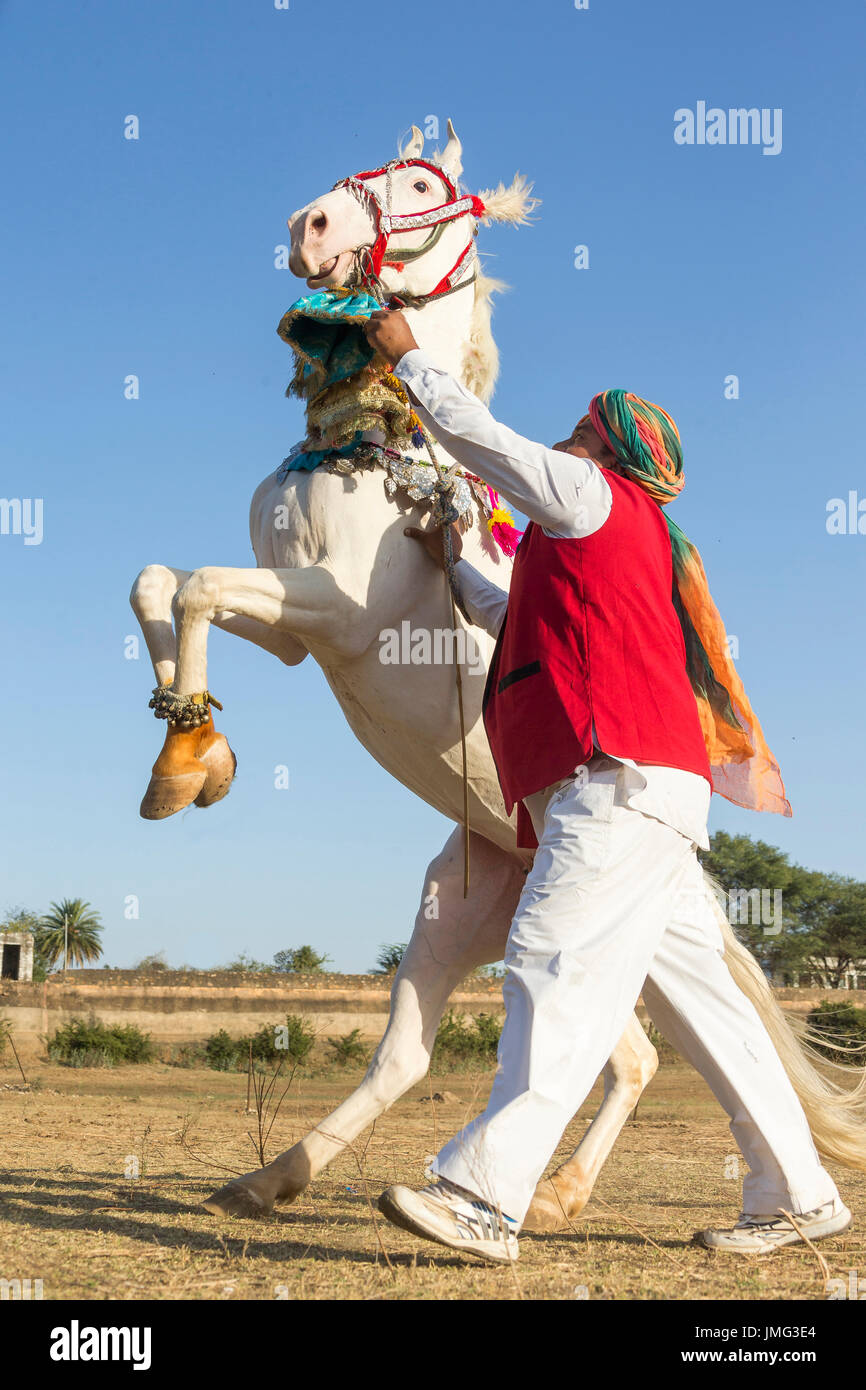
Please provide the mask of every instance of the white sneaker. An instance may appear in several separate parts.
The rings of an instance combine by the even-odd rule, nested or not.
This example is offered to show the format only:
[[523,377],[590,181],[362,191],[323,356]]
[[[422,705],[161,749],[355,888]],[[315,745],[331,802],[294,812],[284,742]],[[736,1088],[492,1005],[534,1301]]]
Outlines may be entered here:
[[[696,1234],[695,1241],[709,1248],[744,1253],[763,1253],[803,1240],[801,1234],[786,1217],[779,1215],[766,1217],[743,1214],[733,1229],[704,1229]],[[840,1234],[852,1224],[852,1214],[838,1198],[806,1213],[793,1213],[800,1230],[812,1241]]]
[[440,1179],[431,1185],[417,1191],[401,1185],[389,1187],[379,1198],[378,1206],[383,1215],[394,1224],[413,1234],[492,1262],[511,1262],[518,1258],[517,1223],[501,1213],[492,1205],[444,1179]]

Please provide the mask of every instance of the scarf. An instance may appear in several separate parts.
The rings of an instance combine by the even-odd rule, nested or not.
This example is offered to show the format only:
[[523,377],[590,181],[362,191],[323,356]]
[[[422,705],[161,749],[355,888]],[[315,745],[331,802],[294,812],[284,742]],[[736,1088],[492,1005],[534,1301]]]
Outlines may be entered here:
[[[752,809],[792,815],[778,764],[770,750],[730,655],[724,624],[712,598],[700,554],[673,519],[664,512],[671,544],[674,580],[673,600],[684,636],[687,672],[696,700],[714,782],[714,790],[735,804]],[[588,410],[595,430],[614,452],[624,476],[638,485],[662,508],[678,495],[684,485],[681,441],[675,422],[663,409],[619,388],[596,394]]]

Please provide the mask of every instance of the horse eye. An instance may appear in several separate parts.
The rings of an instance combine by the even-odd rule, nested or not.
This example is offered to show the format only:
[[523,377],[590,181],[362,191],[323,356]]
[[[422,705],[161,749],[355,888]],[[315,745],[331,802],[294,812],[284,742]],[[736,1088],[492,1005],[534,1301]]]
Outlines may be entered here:
[[429,186],[424,180],[416,180],[413,185],[414,189],[420,193],[424,193],[429,191]]

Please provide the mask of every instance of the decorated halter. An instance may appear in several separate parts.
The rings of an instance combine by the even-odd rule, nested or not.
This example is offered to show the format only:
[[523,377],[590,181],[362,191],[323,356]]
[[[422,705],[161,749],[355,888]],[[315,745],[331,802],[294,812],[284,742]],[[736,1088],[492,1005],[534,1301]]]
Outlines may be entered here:
[[[382,303],[386,299],[379,275],[384,264],[402,268],[406,262],[420,258],[437,243],[447,224],[469,214],[477,220],[485,214],[485,204],[475,194],[459,197],[456,186],[439,166],[420,158],[395,160],[375,170],[361,172],[336,182],[334,189],[347,188],[372,215],[376,236],[373,246],[360,248],[355,254],[359,280]],[[391,181],[394,170],[411,167],[423,167],[443,182],[449,196],[445,203],[417,213],[392,213]],[[477,270],[467,273],[476,261],[474,236],[450,270],[431,291],[422,295],[391,295],[389,306],[420,308],[435,299],[471,285],[475,281]],[[389,237],[395,232],[416,230],[431,227],[430,233],[420,247],[388,250]],[[386,179],[386,196],[384,200],[368,181],[385,175]]]

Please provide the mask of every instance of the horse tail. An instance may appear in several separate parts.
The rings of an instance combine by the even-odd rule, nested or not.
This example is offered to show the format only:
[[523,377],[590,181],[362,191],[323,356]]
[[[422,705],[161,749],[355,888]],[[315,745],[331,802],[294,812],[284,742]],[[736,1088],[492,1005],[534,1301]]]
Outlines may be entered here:
[[[806,1115],[816,1147],[823,1157],[853,1169],[866,1171],[866,1068],[830,1062],[815,1047],[821,1036],[804,1021],[794,1021],[785,1015],[758,961],[738,939],[718,901],[718,890],[711,877],[706,876],[714,897],[725,944],[725,961],[735,982],[757,1010],[771,1038]],[[851,1053],[863,1053],[856,1046]]]

